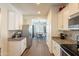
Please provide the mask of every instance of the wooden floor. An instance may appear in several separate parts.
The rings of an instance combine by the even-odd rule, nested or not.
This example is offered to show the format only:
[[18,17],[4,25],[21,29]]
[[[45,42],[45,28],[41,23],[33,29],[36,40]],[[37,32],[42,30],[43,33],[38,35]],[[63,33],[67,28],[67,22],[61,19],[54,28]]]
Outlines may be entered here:
[[25,51],[22,56],[51,56],[49,52],[48,48],[46,44],[46,40],[44,39],[33,39],[32,46],[29,50],[25,50]]

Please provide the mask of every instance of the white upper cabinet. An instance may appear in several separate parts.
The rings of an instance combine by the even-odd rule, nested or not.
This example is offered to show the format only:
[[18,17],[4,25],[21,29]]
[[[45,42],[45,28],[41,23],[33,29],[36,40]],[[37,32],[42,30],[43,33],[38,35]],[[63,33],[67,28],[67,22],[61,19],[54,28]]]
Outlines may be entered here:
[[69,11],[69,7],[67,6],[68,7],[64,8],[63,13],[63,30],[69,30],[68,27],[68,20],[70,15]]
[[8,14],[9,15],[8,18],[8,30],[17,30],[22,29],[22,15],[20,13],[13,11],[9,11]]
[[16,29],[22,29],[22,22],[23,18],[22,20],[22,15],[19,13],[17,13],[16,16]]
[[69,21],[69,17],[74,14],[78,12],[79,12],[79,4],[77,3],[69,3],[62,11],[58,13],[58,30],[69,30],[68,25]]
[[19,14],[19,20],[18,18],[19,24],[19,29],[22,29],[23,19],[23,18],[22,14]]
[[75,13],[79,12],[79,4],[77,3],[70,3],[71,4],[68,4],[70,16],[71,15]]
[[15,23],[15,27],[18,31],[19,27],[19,26],[20,20],[19,22],[20,18],[19,20],[20,17],[18,13],[16,14]]
[[15,12],[13,11],[9,11],[8,14],[8,30],[14,30],[15,28]]
[[64,29],[63,28],[63,11],[62,11],[58,13],[58,30]]
[[69,7],[68,6],[66,7],[61,11],[58,13],[58,30],[68,30],[68,24],[69,12]]

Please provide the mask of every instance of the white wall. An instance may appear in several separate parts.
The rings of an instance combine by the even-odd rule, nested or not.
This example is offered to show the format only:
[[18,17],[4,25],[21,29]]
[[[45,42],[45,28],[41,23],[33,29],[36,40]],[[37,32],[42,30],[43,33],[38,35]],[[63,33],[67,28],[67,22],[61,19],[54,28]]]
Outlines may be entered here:
[[6,4],[0,4],[1,12],[1,17],[0,28],[0,32],[1,36],[0,34],[1,45],[0,43],[1,47],[1,55],[7,55],[7,38],[8,34],[6,33],[8,33],[7,26],[7,11],[8,11],[6,7]]

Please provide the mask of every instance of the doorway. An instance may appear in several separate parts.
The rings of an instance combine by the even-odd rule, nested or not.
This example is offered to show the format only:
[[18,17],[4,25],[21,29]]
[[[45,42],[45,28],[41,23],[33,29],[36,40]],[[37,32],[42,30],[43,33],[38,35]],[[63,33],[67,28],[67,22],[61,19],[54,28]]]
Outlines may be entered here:
[[32,38],[42,39],[46,39],[47,33],[46,26],[47,28],[47,21],[43,19],[44,20],[38,19],[40,20],[33,19],[32,22]]

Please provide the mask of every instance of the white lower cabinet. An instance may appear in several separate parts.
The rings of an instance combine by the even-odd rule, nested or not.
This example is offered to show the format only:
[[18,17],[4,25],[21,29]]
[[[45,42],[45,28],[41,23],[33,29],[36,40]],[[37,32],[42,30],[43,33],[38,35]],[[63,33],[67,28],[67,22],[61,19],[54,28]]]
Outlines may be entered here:
[[53,52],[55,56],[60,56],[61,55],[60,52],[61,52],[60,49],[60,45],[56,42],[53,40],[52,41],[52,54]]
[[19,41],[9,41],[8,44],[8,55],[11,56],[20,56],[26,48],[26,38],[23,39]]
[[25,39],[21,41],[21,53],[20,54],[24,53],[23,52],[26,48],[26,37]]

